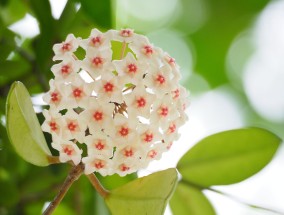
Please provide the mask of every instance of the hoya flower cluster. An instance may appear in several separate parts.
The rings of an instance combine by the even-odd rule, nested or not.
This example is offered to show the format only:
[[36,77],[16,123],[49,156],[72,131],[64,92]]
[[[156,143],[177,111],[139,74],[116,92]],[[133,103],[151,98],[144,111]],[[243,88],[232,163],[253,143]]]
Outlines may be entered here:
[[[59,151],[59,157],[61,162],[73,161],[76,165],[81,162],[85,164],[85,175],[94,172],[98,172],[103,175],[111,175],[116,173],[122,176],[146,167],[150,161],[160,158],[163,152],[167,151],[178,137],[178,129],[186,120],[185,110],[187,93],[185,89],[178,84],[180,77],[179,69],[173,58],[159,48],[153,46],[146,37],[135,33],[131,29],[115,30],[110,30],[105,33],[93,29],[88,39],[77,38],[72,34],[68,35],[65,41],[59,44],[55,44],[53,48],[55,55],[53,59],[58,62],[51,69],[55,77],[50,82],[50,90],[44,97],[44,101],[50,106],[48,110],[44,110],[45,120],[41,128],[52,135],[52,147]],[[75,56],[78,48],[85,51],[85,59],[79,59]],[[114,59],[113,53],[119,51],[121,56],[119,59]]]

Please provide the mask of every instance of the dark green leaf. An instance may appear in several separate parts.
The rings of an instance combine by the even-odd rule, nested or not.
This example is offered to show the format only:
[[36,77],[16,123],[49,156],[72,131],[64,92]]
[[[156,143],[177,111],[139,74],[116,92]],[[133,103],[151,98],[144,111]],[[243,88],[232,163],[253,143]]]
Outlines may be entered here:
[[34,111],[33,108],[29,93],[25,87],[21,82],[15,82],[11,87],[7,100],[6,115],[8,136],[17,153],[25,160],[35,165],[42,166],[46,166],[50,164],[49,159],[51,154],[44,138],[44,136]]
[[34,13],[39,22],[41,31],[48,32],[46,31],[52,30],[54,21],[53,16],[52,18],[51,7],[49,1],[47,0],[40,1],[36,0],[29,0],[30,5],[33,10]]
[[213,207],[205,195],[197,188],[181,183],[179,183],[173,196],[170,201],[170,206],[172,211],[174,215],[214,215],[216,214]]
[[116,174],[109,176],[102,177],[100,174],[96,174],[99,180],[102,184],[105,187],[110,190],[117,188],[123,185],[128,183],[128,182],[132,181],[137,178],[137,174],[135,173],[131,174],[129,174],[123,177],[120,176]]
[[178,169],[182,175],[183,179],[198,185],[205,186],[205,187],[215,185],[226,185],[239,182],[255,174],[268,164],[273,157],[281,141],[281,139],[274,134],[266,130],[259,128],[248,128],[244,129],[241,129],[226,131],[209,136],[199,142],[182,157],[178,164]]
[[16,79],[20,78],[29,72],[29,64],[22,60],[18,60],[16,61],[0,61],[0,66],[1,70],[0,77],[0,85],[3,85],[7,83]]
[[4,28],[5,29],[0,29],[0,45],[1,49],[0,54],[0,62],[5,61],[9,55],[13,50],[15,47],[15,43],[14,39],[15,35],[13,32],[8,29]]
[[21,19],[29,12],[29,9],[24,1],[14,0],[9,0],[5,6],[2,9],[0,5],[0,17],[1,15],[6,26],[8,26]]
[[19,198],[19,193],[15,186],[12,182],[11,180],[4,180],[0,178],[0,188],[1,192],[0,199],[0,205],[3,206],[11,206],[17,202]]
[[68,0],[70,1],[67,1],[66,5],[58,21],[57,20],[57,25],[59,26],[58,30],[58,34],[60,37],[61,38],[65,38],[67,34],[71,33],[69,31],[70,28],[73,24],[75,20],[77,13],[76,8],[76,4],[74,1]]
[[[256,15],[264,8],[269,1],[267,0],[253,0],[249,1],[243,0],[238,1],[214,0],[205,1],[205,6],[204,8],[209,10],[208,13],[210,17],[198,31],[190,35],[190,39],[195,45],[196,56],[198,56],[195,69],[200,74],[204,76],[211,86],[218,86],[228,81],[225,68],[228,51],[233,39],[240,33],[248,28],[254,20]],[[195,6],[194,1],[191,1],[194,5],[188,5],[184,7],[185,13],[188,13],[188,7]]]
[[82,8],[86,13],[92,19],[94,23],[104,28],[108,29],[112,27],[112,9],[111,0],[95,0],[97,1],[91,0],[80,0]]
[[110,195],[107,196],[105,200],[112,214],[113,215],[123,215],[127,214],[146,215],[144,214],[162,215],[168,202],[171,195],[175,189],[177,181],[177,173],[176,169],[170,169],[158,172],[142,178],[139,178],[125,185],[111,191]]

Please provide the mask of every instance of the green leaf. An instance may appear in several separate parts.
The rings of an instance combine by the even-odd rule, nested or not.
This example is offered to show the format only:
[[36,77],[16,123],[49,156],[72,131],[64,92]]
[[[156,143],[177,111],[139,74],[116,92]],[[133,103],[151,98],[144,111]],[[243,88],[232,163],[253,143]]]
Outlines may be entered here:
[[58,29],[58,33],[61,39],[62,38],[66,37],[66,34],[70,33],[70,27],[74,24],[77,13],[76,7],[76,3],[74,1],[69,0],[66,4],[64,9],[59,19],[59,20],[55,21],[58,22],[55,24],[61,27]]
[[4,180],[0,178],[0,188],[1,192],[0,199],[0,205],[3,206],[11,206],[18,202],[19,198],[19,192],[16,188],[15,184],[13,184],[11,180]]
[[11,87],[8,96],[7,101],[6,114],[7,126],[7,130],[9,138],[17,153],[26,161],[38,166],[46,166],[50,164],[49,159],[51,154],[46,142],[44,136],[37,118],[33,109],[32,103],[28,92],[24,85],[20,82],[15,82]]
[[174,215],[214,215],[216,214],[213,207],[207,198],[201,191],[200,189],[181,183],[179,183],[173,196],[170,201],[170,206],[172,211]]
[[202,186],[225,185],[236,183],[241,181],[255,174],[267,165],[273,157],[273,156],[282,140],[274,134],[264,129],[258,128],[247,128],[243,129],[239,129],[222,132],[207,137],[199,142],[182,157],[178,164],[178,169],[182,175],[183,180]]
[[166,170],[155,173],[145,177],[139,178],[129,183],[118,188],[113,190],[105,199],[106,202],[112,214],[113,215],[123,215],[127,214],[132,215],[132,214],[139,215],[151,214],[158,215],[162,215],[168,202],[172,194],[175,189],[177,181],[177,173],[176,169],[173,168]]
[[[3,29],[2,30],[0,26],[0,45],[1,49],[0,56],[0,62],[5,61],[9,55],[14,50],[15,46],[15,39],[14,41],[15,34],[13,32],[6,28]],[[1,72],[2,74],[2,71]]]
[[97,1],[89,0],[80,0],[82,8],[88,16],[92,19],[94,23],[104,28],[109,29],[112,27],[112,23],[111,10],[112,9],[111,0],[95,0]]
[[52,30],[53,24],[54,24],[54,20],[52,16],[51,7],[49,1],[45,0],[43,1],[33,0],[29,0],[30,6],[33,10],[34,13],[40,24],[40,27],[41,31],[45,30],[45,32]]
[[[194,2],[201,2],[200,8],[196,8],[196,13],[199,12],[198,15],[204,14],[204,23],[200,29],[189,36],[189,38],[194,45],[194,49],[198,58],[194,70],[200,74],[209,82],[210,86],[214,87],[222,85],[228,81],[227,72],[225,67],[227,58],[228,51],[232,42],[237,35],[250,27],[256,14],[260,13],[263,8],[268,4],[269,0],[255,0],[247,1],[243,0],[239,1],[214,0],[200,1],[193,1],[183,0],[180,7],[184,8],[185,14],[190,12],[189,7],[194,8],[198,3]],[[188,16],[182,16],[181,20],[177,20],[177,23],[182,22],[189,19]],[[189,27],[187,24],[183,27]],[[186,4],[182,3],[186,1]]]
[[9,82],[21,77],[22,77],[29,72],[30,66],[26,61],[22,60],[14,60],[12,61],[0,61],[0,66],[1,70],[0,77],[0,86],[1,86],[8,83]]
[[137,174],[135,173],[131,174],[129,174],[123,177],[120,176],[116,174],[108,176],[101,176],[100,174],[96,174],[97,177],[104,187],[111,190],[119,187],[130,182],[131,181],[135,180],[137,178]]

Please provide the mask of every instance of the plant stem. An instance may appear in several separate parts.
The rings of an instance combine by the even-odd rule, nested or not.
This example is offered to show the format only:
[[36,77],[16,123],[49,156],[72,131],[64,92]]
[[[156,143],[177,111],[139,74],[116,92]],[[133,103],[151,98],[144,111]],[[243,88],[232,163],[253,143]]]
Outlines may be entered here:
[[87,176],[89,180],[93,186],[102,197],[104,198],[109,195],[110,192],[103,187],[96,176],[94,176],[96,175],[92,173],[92,174],[87,175]]
[[183,180],[181,180],[181,183],[185,184],[189,186],[194,187],[200,190],[208,190],[227,197],[241,204],[245,205],[249,207],[258,209],[266,211],[275,213],[280,215],[284,215],[284,213],[276,210],[260,206],[248,203],[232,195],[221,191],[210,187],[204,187],[200,185],[194,184],[194,183]]
[[60,203],[73,183],[80,177],[84,170],[84,164],[80,163],[79,165],[75,166],[73,166],[67,177],[64,182],[59,192],[54,199],[49,205],[43,213],[43,215],[51,215],[52,213],[55,209]]
[[124,41],[122,45],[121,54],[120,58],[121,60],[124,56],[126,48],[126,42]]

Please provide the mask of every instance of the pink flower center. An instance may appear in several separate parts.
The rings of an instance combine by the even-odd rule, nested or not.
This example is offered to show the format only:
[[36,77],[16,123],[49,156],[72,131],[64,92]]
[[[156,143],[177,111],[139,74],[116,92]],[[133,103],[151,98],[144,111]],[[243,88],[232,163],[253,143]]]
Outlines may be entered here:
[[173,91],[173,95],[174,93],[173,98],[175,99],[179,97],[180,96],[180,92],[179,89],[177,89]]
[[50,128],[52,131],[56,131],[58,129],[57,126],[56,122],[50,122],[49,124]]
[[173,144],[173,142],[170,142],[166,148],[169,150]]
[[120,130],[119,129],[119,134],[123,137],[127,136],[129,133],[129,128],[125,127],[122,126]]
[[153,150],[151,150],[150,152],[149,150],[148,157],[153,158],[155,158],[157,154],[157,151]]
[[129,167],[124,164],[121,164],[123,165],[119,165],[121,166],[119,167],[121,171],[123,171],[124,172],[129,170],[131,168]]
[[104,85],[104,88],[105,92],[112,92],[114,87],[114,85],[112,83],[108,82]]
[[128,37],[132,36],[133,32],[132,30],[128,29],[124,29],[120,31],[120,35],[124,37]]
[[92,62],[93,66],[98,67],[100,67],[103,63],[103,59],[100,57],[96,57],[92,59]]
[[153,53],[153,48],[151,46],[147,45],[146,44],[143,48],[144,50],[144,54],[148,56],[152,55]]
[[73,122],[70,122],[67,126],[70,131],[75,131],[77,127],[77,124]]
[[92,45],[96,47],[100,45],[101,45],[102,41],[101,37],[99,36],[95,37],[94,36],[91,40]]
[[166,81],[164,76],[160,74],[158,76],[157,74],[156,80],[160,85],[161,83],[161,85],[165,83],[165,81]]
[[61,67],[61,71],[62,75],[66,75],[70,73],[70,66],[66,65],[64,65]]
[[82,92],[83,92],[81,89],[77,88],[73,90],[73,96],[76,98],[80,98],[82,96]]
[[65,148],[64,146],[63,152],[69,156],[73,154],[74,150],[71,148],[67,146]]
[[146,132],[144,139],[145,142],[151,142],[153,139],[153,134],[152,133],[148,133],[148,135]]
[[95,168],[100,169],[104,168],[105,166],[104,161],[100,160],[96,160],[94,164]]
[[168,114],[168,107],[161,107],[160,110],[160,115],[164,117],[166,117]]
[[166,59],[169,64],[173,66],[175,65],[175,59],[169,56],[166,56]]
[[174,133],[176,130],[176,126],[177,125],[173,124],[171,125],[170,125],[168,129],[169,131],[169,133]]
[[99,121],[103,119],[103,113],[98,111],[97,111],[93,114],[93,118],[97,121]]
[[127,66],[129,74],[130,73],[136,73],[137,71],[137,66],[134,64],[132,63]]
[[124,156],[127,157],[132,157],[134,154],[133,150],[131,148],[129,149],[125,149],[124,152]]
[[64,53],[65,52],[70,51],[72,47],[70,43],[63,43],[61,49]]
[[51,101],[55,103],[60,101],[60,97],[59,93],[55,92],[52,92],[51,95]]
[[140,97],[140,98],[136,100],[138,108],[139,107],[145,107],[146,103],[146,100],[142,97]]
[[105,148],[105,144],[100,140],[95,144],[95,148],[99,150],[103,150]]

